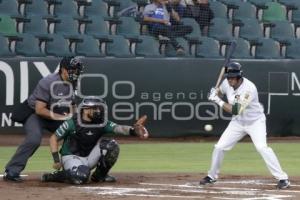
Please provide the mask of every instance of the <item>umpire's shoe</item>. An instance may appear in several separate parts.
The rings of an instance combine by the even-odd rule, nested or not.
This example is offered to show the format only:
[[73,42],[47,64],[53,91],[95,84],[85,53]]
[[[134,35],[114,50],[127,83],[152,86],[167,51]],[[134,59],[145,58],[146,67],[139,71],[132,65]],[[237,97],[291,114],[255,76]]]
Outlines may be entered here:
[[94,174],[92,174],[91,179],[91,181],[96,182],[107,182],[112,183],[117,181],[117,179],[113,176],[107,174],[105,177],[98,177]]
[[20,176],[19,174],[12,173],[7,170],[4,172],[3,179],[5,181],[9,181],[18,183],[23,181],[23,180]]
[[200,183],[198,184],[203,185],[212,184],[216,182],[216,180],[211,178],[212,177],[207,176],[205,177],[201,180],[200,179]]
[[283,189],[291,187],[290,186],[290,181],[287,179],[283,179],[285,180],[279,180],[277,186],[278,189]]

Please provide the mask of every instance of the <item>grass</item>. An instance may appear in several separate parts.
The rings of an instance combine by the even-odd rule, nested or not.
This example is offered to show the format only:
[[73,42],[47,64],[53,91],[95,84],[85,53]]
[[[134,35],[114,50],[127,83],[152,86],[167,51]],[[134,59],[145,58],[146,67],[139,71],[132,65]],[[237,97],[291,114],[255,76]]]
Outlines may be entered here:
[[[191,172],[206,173],[210,165],[211,155],[214,143],[141,143],[137,144],[122,144],[119,160],[112,170],[115,172],[184,172],[188,173]],[[243,175],[247,174],[256,175],[270,175],[262,159],[255,149],[252,143],[238,143],[235,148],[226,154],[222,167],[222,174],[228,174]],[[270,145],[278,157],[283,168],[290,176],[300,176],[300,172],[297,167],[300,166],[300,143],[271,143]],[[49,151],[49,147],[40,147],[39,149],[30,160],[24,172],[38,172],[51,171],[52,159]],[[4,169],[5,165],[16,150],[16,147],[0,147],[1,156],[0,159],[0,170]]]

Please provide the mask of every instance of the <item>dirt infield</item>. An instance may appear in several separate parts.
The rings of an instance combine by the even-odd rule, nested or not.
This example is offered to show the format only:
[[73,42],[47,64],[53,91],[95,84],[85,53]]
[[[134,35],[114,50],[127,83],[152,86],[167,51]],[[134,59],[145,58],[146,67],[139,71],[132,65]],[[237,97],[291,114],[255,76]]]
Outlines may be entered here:
[[85,185],[79,186],[70,185],[62,183],[43,183],[39,181],[39,174],[29,174],[23,183],[13,183],[0,181],[0,200],[7,200],[25,199],[36,200],[44,199],[67,200],[73,200],[77,199],[86,200],[106,199],[129,200],[151,200],[153,199],[170,200],[181,199],[179,200],[192,199],[241,199],[253,200],[262,199],[271,200],[300,199],[300,177],[291,177],[292,185],[290,188],[283,190],[277,190],[275,187],[275,180],[269,177],[241,176],[230,176],[222,177],[216,184],[209,186],[198,186],[198,180],[205,174],[193,174],[163,173],[131,173],[127,174],[123,173],[115,173],[118,179],[116,183],[111,184],[103,183],[89,183]]

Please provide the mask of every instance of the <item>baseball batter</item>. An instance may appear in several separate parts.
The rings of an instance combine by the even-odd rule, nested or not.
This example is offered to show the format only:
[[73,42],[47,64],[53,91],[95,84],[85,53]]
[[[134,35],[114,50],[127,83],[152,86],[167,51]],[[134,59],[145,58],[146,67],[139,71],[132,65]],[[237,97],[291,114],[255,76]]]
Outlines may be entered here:
[[[118,134],[139,136],[144,139],[149,137],[148,132],[144,126],[146,120],[146,116],[141,117],[133,126],[119,125],[107,120],[105,116],[106,108],[106,104],[102,99],[92,96],[83,99],[83,100],[79,107],[79,114],[68,120],[63,123],[50,138],[50,147],[54,162],[53,167],[54,169],[59,170],[62,166],[63,170],[50,173],[42,174],[42,182],[68,182],[74,184],[81,184],[86,183],[89,179],[91,171],[96,168],[91,177],[92,182],[114,182],[116,181],[115,177],[108,175],[109,170],[113,167],[118,158],[119,152],[119,146],[115,140],[102,138],[103,135],[107,133],[114,133]],[[58,151],[58,142],[62,140],[64,141],[60,150],[61,160]]]
[[[256,149],[262,157],[271,173],[278,181],[277,188],[279,189],[288,188],[290,185],[287,174],[282,170],[279,162],[273,150],[267,145],[266,138],[267,135],[266,130],[266,118],[264,114],[262,105],[259,102],[257,88],[252,82],[243,76],[240,63],[236,62],[230,62],[225,71],[225,76],[226,78],[222,83],[219,89],[213,88],[211,90],[208,99],[211,101],[216,103],[227,112],[233,114],[233,118],[215,146],[212,156],[211,168],[210,169],[207,176],[200,181],[200,185],[210,184],[216,182],[224,156],[225,152],[231,150],[237,142],[247,135],[249,135]],[[226,95],[228,103],[224,102],[220,97],[222,95]]]

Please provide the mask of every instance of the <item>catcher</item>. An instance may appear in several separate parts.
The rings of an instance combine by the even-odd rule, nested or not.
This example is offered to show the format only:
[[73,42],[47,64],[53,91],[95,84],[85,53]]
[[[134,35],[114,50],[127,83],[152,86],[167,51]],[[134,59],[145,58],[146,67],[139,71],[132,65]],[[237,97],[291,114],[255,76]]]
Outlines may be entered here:
[[[58,171],[43,174],[41,178],[42,182],[66,182],[74,184],[83,184],[89,181],[91,171],[96,168],[91,176],[91,181],[96,182],[115,182],[116,178],[107,174],[109,171],[117,161],[119,153],[119,145],[115,140],[111,139],[101,138],[104,134],[109,133],[138,136],[142,139],[145,139],[149,137],[148,130],[143,126],[147,118],[146,114],[138,120],[133,126],[119,125],[107,120],[106,104],[102,99],[92,96],[83,99],[78,108],[79,111],[77,115],[66,121],[62,124],[50,138],[50,147],[54,162],[53,167]],[[58,154],[59,140],[63,140],[62,146]]]

